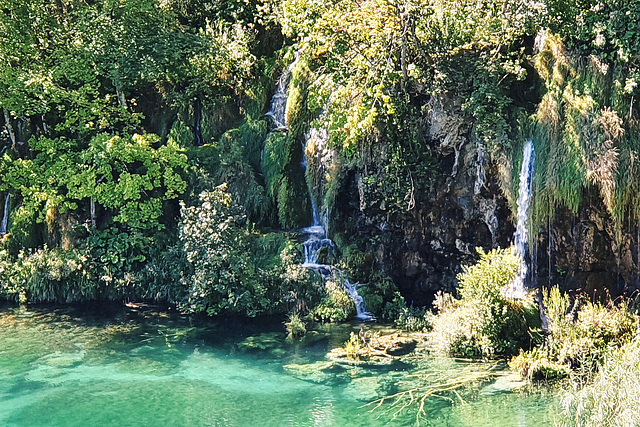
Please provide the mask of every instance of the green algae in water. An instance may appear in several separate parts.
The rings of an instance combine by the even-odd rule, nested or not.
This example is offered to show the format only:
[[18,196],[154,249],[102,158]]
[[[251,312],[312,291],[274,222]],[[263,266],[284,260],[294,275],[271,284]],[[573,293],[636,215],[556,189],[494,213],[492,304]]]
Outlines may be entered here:
[[[0,426],[17,426],[346,426],[415,425],[415,411],[409,409],[393,417],[397,408],[386,403],[374,411],[364,405],[379,398],[424,384],[429,373],[451,377],[469,370],[484,369],[483,365],[425,356],[411,358],[396,367],[370,368],[359,366],[342,366],[326,359],[326,352],[338,342],[344,342],[352,328],[346,324],[320,330],[321,338],[298,341],[285,340],[285,332],[280,322],[230,322],[218,323],[204,319],[196,322],[185,317],[128,311],[119,309],[97,315],[70,308],[62,310],[4,308],[0,313]],[[464,392],[466,404],[453,403],[441,398],[430,399],[424,407],[428,417],[421,419],[421,425],[446,426],[529,426],[552,425],[558,406],[552,394],[541,392],[513,392],[508,375],[499,373],[497,380],[477,384]]]

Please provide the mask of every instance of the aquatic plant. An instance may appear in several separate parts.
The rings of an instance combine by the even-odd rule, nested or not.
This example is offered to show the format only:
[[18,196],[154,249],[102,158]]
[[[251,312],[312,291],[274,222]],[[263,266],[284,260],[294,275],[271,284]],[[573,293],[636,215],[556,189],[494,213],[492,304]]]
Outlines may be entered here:
[[362,348],[362,343],[359,335],[352,331],[350,334],[349,340],[345,342],[343,347],[346,353],[348,359],[354,361],[358,361],[360,356],[360,352]]
[[293,313],[289,315],[288,321],[285,322],[285,326],[289,337],[293,337],[297,338],[305,335],[307,331],[305,323],[300,315],[296,313]]

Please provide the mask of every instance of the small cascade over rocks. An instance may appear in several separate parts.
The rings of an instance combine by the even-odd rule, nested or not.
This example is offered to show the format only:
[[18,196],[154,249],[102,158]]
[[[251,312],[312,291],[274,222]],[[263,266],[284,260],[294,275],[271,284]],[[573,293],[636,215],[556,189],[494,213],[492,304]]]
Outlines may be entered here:
[[[363,321],[369,321],[376,320],[374,316],[366,311],[363,299],[357,292],[357,285],[351,283],[343,276],[342,272],[333,265],[320,263],[323,250],[330,257],[335,258],[337,251],[335,243],[328,238],[327,221],[322,219],[328,214],[321,215],[313,190],[307,179],[311,201],[313,224],[300,230],[307,235],[307,240],[303,243],[305,259],[303,267],[318,271],[325,282],[333,277],[338,277],[347,293],[353,299],[356,309],[356,319]],[[288,132],[287,124],[286,109],[288,98],[288,89],[292,72],[300,57],[299,50],[295,55],[295,59],[285,70],[279,80],[277,88],[271,100],[270,110],[263,117],[271,119],[274,125],[270,132]],[[313,142],[314,146],[323,146],[329,136],[325,129],[312,128],[307,135],[303,152],[302,165],[306,173],[308,165],[307,151],[309,143]]]
[[5,198],[4,209],[1,223],[0,224],[0,235],[5,236],[8,232],[8,223],[10,207],[10,196],[8,192]]
[[[340,270],[332,265],[323,264],[319,263],[321,253],[325,248],[330,253],[336,253],[336,248],[335,244],[331,239],[325,238],[321,235],[306,232],[309,236],[303,245],[304,247],[305,261],[302,266],[306,268],[315,270],[319,272],[325,282],[335,276],[341,281],[344,289],[354,302],[356,310],[356,314],[355,318],[362,321],[371,321],[375,320],[373,314],[367,311],[362,297],[358,294],[357,289],[358,285],[352,283],[346,279]],[[312,230],[316,227],[310,227],[301,231]]]
[[366,321],[371,321],[376,320],[374,316],[366,310],[365,304],[362,296],[359,295],[357,291],[357,285],[352,283],[348,280],[343,278],[343,285],[348,294],[354,302],[356,309],[356,314],[355,318],[359,320]]
[[328,253],[336,253],[336,248],[334,243],[331,239],[310,237],[303,245],[305,254],[305,264],[302,266],[308,267],[318,265],[320,258],[322,250],[326,247]]
[[[328,172],[328,169],[333,159],[333,152],[326,146],[329,139],[328,131],[322,127],[311,127],[307,133],[303,145],[303,158],[302,163],[305,173],[312,210],[313,220],[313,227],[322,227],[326,236],[329,232],[328,227],[329,225],[329,212],[325,205],[320,208],[318,202],[322,202],[323,182]],[[320,114],[319,120],[323,120],[326,110],[326,106]]]
[[523,298],[526,294],[527,285],[530,280],[530,254],[529,247],[528,218],[529,208],[532,195],[532,182],[535,159],[535,153],[533,144],[531,140],[527,140],[524,146],[522,166],[519,179],[519,193],[517,203],[518,210],[516,231],[514,237],[515,253],[520,258],[520,263],[517,274],[513,281],[502,293],[507,297],[518,299]]

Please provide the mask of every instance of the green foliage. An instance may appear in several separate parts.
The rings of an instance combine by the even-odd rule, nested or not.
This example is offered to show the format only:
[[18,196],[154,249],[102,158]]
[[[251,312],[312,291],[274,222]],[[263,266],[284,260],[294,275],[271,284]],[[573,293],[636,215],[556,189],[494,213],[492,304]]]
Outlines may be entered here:
[[640,323],[637,315],[632,314],[626,302],[622,301],[617,305],[612,303],[604,305],[577,298],[572,301],[569,296],[560,292],[555,286],[549,291],[544,291],[544,302],[549,320],[551,333],[541,347],[522,353],[509,364],[524,376],[536,378],[547,377],[554,373],[560,375],[571,373],[580,377],[584,380],[598,371],[600,365],[614,350],[619,349],[632,340],[637,333]]
[[[384,317],[388,305],[392,303],[399,294],[397,291],[397,287],[391,278],[387,275],[379,271],[369,274],[367,279],[368,285],[360,287],[358,290],[359,295],[362,297],[367,311],[387,320],[394,320],[396,317],[390,318]],[[347,276],[353,278],[352,274],[347,274]],[[404,299],[402,303],[404,307]],[[359,282],[365,280],[358,280]]]
[[422,332],[429,331],[433,328],[432,321],[432,313],[425,308],[413,307],[405,307],[400,310],[399,316],[395,320],[395,324],[397,328],[407,331],[420,331]]
[[393,295],[393,299],[385,304],[384,308],[382,312],[382,319],[389,321],[394,321],[399,318],[407,307],[406,302],[403,296],[396,290]]
[[514,354],[521,348],[526,347],[531,341],[529,330],[530,324],[526,321],[531,318],[526,311],[536,311],[531,301],[516,301],[503,297],[500,290],[511,282],[515,276],[519,262],[512,249],[497,249],[487,253],[478,248],[480,258],[476,265],[463,267],[463,272],[458,276],[460,300],[441,296],[438,302],[439,314],[433,318],[434,343],[440,350],[452,355],[468,357],[491,357]]
[[458,275],[458,291],[462,300],[473,300],[480,301],[485,300],[488,302],[499,301],[502,297],[500,292],[501,288],[510,284],[515,276],[520,262],[513,252],[512,248],[493,250],[486,254],[482,249],[478,247],[477,251],[480,258],[477,263],[469,266],[463,266],[463,272]]
[[299,265],[299,251],[293,244],[281,238],[257,236],[253,233],[241,208],[234,201],[223,185],[210,192],[202,192],[198,206],[183,207],[179,233],[179,237],[183,245],[187,260],[194,274],[186,280],[188,285],[182,300],[178,301],[183,309],[192,312],[205,312],[211,315],[226,312],[234,312],[252,316],[265,313],[281,313],[294,309],[301,311],[315,302],[317,283],[313,273]]
[[112,219],[117,222],[125,223],[134,228],[163,228],[159,220],[163,212],[163,202],[176,198],[185,192],[187,186],[181,175],[186,166],[186,157],[178,146],[170,140],[167,145],[154,150],[153,145],[159,143],[159,138],[154,135],[134,135],[130,138],[113,137],[106,135],[100,135],[93,139],[88,149],[81,155],[86,164],[85,177],[89,179],[89,188],[83,187],[81,182],[73,181],[69,189],[70,194],[79,197],[89,195],[106,208],[113,209],[119,213]]
[[359,355],[362,345],[360,338],[357,334],[351,331],[349,340],[344,343],[344,348],[348,359],[354,361],[359,360]]
[[264,121],[257,121],[247,120],[238,128],[227,131],[219,139],[206,146],[190,148],[188,153],[190,162],[189,184],[190,194],[186,199],[190,202],[196,203],[199,193],[225,183],[233,197],[235,203],[241,204],[251,219],[255,221],[263,221],[269,223],[273,215],[273,202],[267,195],[263,184],[259,182],[257,176],[260,169],[260,156],[262,144],[266,136],[266,125]]
[[171,142],[158,148],[153,147],[160,142],[157,136],[150,134],[123,137],[101,134],[94,138],[86,149],[82,150],[78,144],[65,138],[51,139],[44,137],[30,140],[34,159],[13,159],[5,155],[0,161],[0,170],[4,173],[0,188],[22,196],[19,214],[14,216],[13,221],[20,230],[30,224],[43,223],[51,212],[83,211],[87,219],[90,198],[113,213],[113,220],[137,229],[161,229],[165,227],[161,220],[165,203],[180,196],[186,189],[186,183],[181,176],[186,166],[186,158],[177,145]]
[[292,70],[288,87],[288,95],[286,109],[286,114],[287,126],[290,136],[296,140],[300,141],[304,139],[309,127],[321,112],[320,105],[314,105],[310,99],[309,86],[315,77],[309,67],[308,56],[302,55],[297,64]]
[[544,348],[536,347],[529,351],[525,351],[521,349],[520,353],[509,361],[509,366],[511,370],[519,373],[524,378],[530,380],[546,380],[561,379],[570,375],[570,368],[566,365],[561,364],[554,360],[553,356]]
[[276,203],[279,222],[284,228],[298,228],[308,224],[310,220],[310,209],[308,205],[308,193],[303,176],[303,171],[301,165],[302,156],[300,147],[290,135],[278,131],[269,135],[265,143],[262,167],[266,183],[267,193]]
[[335,277],[331,280],[327,280],[325,283],[326,294],[319,304],[314,307],[308,315],[315,321],[328,322],[341,322],[347,320],[356,314],[355,306],[353,301],[348,295],[342,286],[340,278]]
[[222,311],[243,312],[253,315],[263,312],[266,308],[265,287],[257,280],[255,268],[248,254],[249,240],[249,232],[246,227],[246,218],[239,207],[232,202],[231,195],[227,193],[225,187],[219,187],[210,192],[202,192],[199,206],[183,207],[179,236],[184,245],[184,249],[188,260],[193,266],[194,273],[183,309],[193,312],[206,312],[212,316]]
[[46,248],[27,252],[20,252],[17,258],[13,258],[5,251],[0,251],[0,296],[22,302],[79,302],[98,299],[101,291],[95,272],[92,268],[87,255],[77,250],[66,251],[59,249],[50,250]]

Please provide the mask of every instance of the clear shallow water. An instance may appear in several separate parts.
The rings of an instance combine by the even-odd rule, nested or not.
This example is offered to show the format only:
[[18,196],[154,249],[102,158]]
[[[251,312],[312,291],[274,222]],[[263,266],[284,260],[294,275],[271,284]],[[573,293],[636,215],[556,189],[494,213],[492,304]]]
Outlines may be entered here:
[[[435,358],[422,354],[385,367],[333,365],[327,361],[325,352],[347,340],[350,331],[358,326],[341,325],[308,335],[304,342],[286,341],[282,323],[262,320],[218,322],[157,313],[112,309],[98,313],[71,308],[51,309],[0,307],[0,426],[350,426],[415,425],[415,408],[392,417],[399,407],[386,403],[374,411],[362,406],[381,397],[428,384],[444,383],[474,372],[486,370],[488,365]],[[512,376],[498,372],[491,380],[474,382],[460,393],[464,404],[453,394],[427,400],[421,425],[446,426],[551,426],[557,409],[553,395],[540,391],[509,392],[514,383]],[[449,396],[459,403],[448,402]]]

